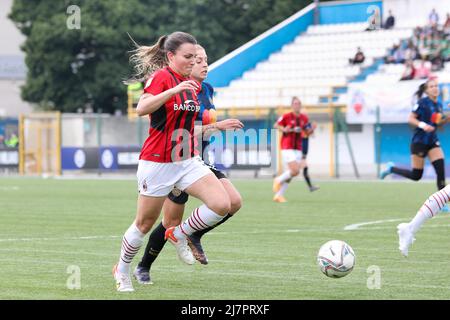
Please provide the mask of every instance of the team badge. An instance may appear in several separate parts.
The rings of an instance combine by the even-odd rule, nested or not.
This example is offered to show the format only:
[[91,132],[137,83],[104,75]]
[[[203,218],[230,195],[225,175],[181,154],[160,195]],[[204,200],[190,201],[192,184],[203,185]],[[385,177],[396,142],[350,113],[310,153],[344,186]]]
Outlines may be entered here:
[[147,185],[145,179],[142,185],[142,188],[145,193],[147,190]]

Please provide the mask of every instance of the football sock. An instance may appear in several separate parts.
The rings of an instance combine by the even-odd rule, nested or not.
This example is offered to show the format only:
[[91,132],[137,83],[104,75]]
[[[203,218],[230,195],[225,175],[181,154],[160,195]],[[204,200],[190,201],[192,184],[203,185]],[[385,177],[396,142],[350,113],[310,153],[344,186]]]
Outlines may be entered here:
[[443,159],[439,159],[432,162],[432,164],[433,166],[437,175],[437,184],[438,190],[440,190],[444,188],[446,183],[445,180],[445,168],[444,161]]
[[144,234],[140,232],[135,223],[133,223],[128,229],[125,233],[123,237],[122,246],[120,257],[118,265],[118,270],[123,273],[130,273],[130,268],[131,262],[134,257],[137,253],[143,242]]
[[192,235],[198,238],[200,238],[206,233],[210,231],[218,226],[222,224],[234,215],[227,214],[223,219],[216,224],[205,229],[197,231],[195,231]]
[[409,224],[412,232],[415,233],[420,229],[424,222],[433,217],[437,214],[450,199],[450,184],[443,189],[431,195],[425,202],[419,210],[416,215]]
[[138,266],[141,268],[148,270],[150,269],[152,264],[155,260],[164,246],[166,242],[165,238],[165,233],[166,229],[161,222],[151,233],[143,256]]
[[276,194],[276,196],[283,196],[289,185],[289,183],[285,182],[281,184],[281,188],[280,189]]
[[303,175],[307,184],[308,184],[309,188],[313,187],[312,186],[308,172],[308,167],[305,167],[303,170]]
[[417,181],[421,179],[422,178],[423,170],[424,169],[412,169],[412,170],[397,168],[399,167],[392,167],[392,173],[399,175],[412,180]]
[[199,207],[193,210],[192,214],[185,221],[175,228],[174,232],[174,236],[181,239],[188,235],[215,225],[223,219],[224,217],[217,214],[211,210],[204,204]]
[[290,170],[288,170],[286,171],[276,178],[278,181],[278,182],[282,183],[287,181],[288,180],[292,178],[292,176]]

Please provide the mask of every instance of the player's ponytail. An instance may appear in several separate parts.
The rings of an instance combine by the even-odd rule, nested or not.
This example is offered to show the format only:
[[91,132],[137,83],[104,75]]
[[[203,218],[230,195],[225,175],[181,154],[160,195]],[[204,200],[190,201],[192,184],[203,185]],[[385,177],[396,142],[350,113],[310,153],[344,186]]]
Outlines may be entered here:
[[136,48],[131,51],[130,62],[133,66],[134,74],[131,79],[127,80],[126,83],[140,82],[144,82],[154,71],[162,68],[167,65],[167,61],[166,54],[164,46],[168,36],[166,35],[160,37],[156,43],[152,46],[140,46],[132,39]]
[[426,82],[421,84],[415,94],[417,97],[417,99],[421,99],[423,95],[427,88],[428,82],[428,81]]
[[182,32],[173,32],[173,34],[161,36],[153,46],[140,46],[132,39],[136,47],[136,50],[131,51],[130,62],[133,66],[135,72],[131,79],[127,80],[126,83],[137,82],[144,82],[155,71],[168,65],[167,56],[167,52],[175,53],[180,46],[185,43],[190,43],[196,45],[197,43],[196,39],[190,34]]

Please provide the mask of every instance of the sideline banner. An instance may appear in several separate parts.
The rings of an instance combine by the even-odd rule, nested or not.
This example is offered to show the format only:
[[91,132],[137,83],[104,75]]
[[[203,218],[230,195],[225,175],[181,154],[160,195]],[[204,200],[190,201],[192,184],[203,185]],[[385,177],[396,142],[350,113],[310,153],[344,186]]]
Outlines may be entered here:
[[[365,82],[357,83],[350,83],[348,87],[347,100],[347,112],[346,117],[347,123],[356,124],[375,124],[377,120],[376,110],[378,105],[380,109],[380,123],[407,123],[408,116],[412,108],[416,101],[414,94],[417,90],[419,86],[425,80],[415,80],[385,84],[374,84]],[[443,104],[444,109],[448,109],[450,87],[450,83],[440,84],[441,94],[439,99]]]

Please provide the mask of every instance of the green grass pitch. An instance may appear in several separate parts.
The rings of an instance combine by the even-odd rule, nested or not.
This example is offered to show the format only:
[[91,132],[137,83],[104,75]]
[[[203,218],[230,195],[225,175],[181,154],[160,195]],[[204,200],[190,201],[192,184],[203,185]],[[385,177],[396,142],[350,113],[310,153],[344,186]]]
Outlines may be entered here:
[[[0,299],[269,299],[447,299],[450,288],[449,217],[444,214],[428,222],[420,231],[407,259],[399,255],[396,225],[411,218],[424,201],[435,189],[434,183],[376,182],[321,182],[319,191],[310,194],[302,180],[294,180],[286,195],[290,202],[284,204],[272,203],[271,180],[238,180],[234,182],[244,198],[244,206],[236,216],[205,236],[203,242],[210,261],[208,265],[185,266],[177,258],[174,248],[168,243],[151,270],[153,285],[143,286],[134,282],[136,291],[132,293],[116,293],[111,269],[118,259],[122,235],[131,223],[135,214],[137,193],[135,180],[113,180],[109,179],[81,180],[25,178],[0,178],[0,248],[1,282]],[[356,266],[351,274],[342,279],[330,279],[321,274],[316,264],[316,255],[320,246],[331,239],[342,239],[352,246],[356,255]],[[70,265],[80,269],[81,289],[69,289],[66,284],[71,282]],[[380,268],[380,289],[369,289],[367,285],[377,276],[367,270],[371,265]],[[380,223],[363,225],[355,230],[343,230],[347,225],[381,220]],[[192,209],[199,203],[194,199],[188,203],[188,209]],[[142,248],[133,262],[133,268],[142,254]]]

